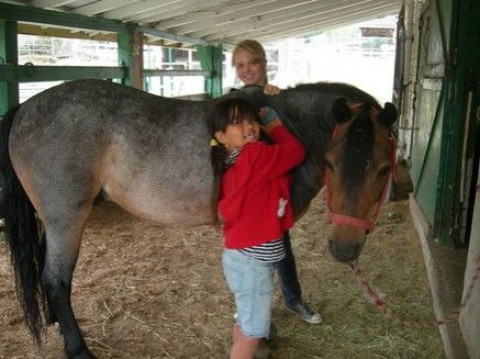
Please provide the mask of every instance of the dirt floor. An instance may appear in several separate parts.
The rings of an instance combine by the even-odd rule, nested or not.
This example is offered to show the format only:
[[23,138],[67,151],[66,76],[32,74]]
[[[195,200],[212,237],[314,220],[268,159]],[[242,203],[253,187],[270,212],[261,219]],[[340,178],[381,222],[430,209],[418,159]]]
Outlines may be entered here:
[[[85,231],[79,260],[75,274],[72,298],[75,311],[89,347],[100,358],[227,358],[234,310],[232,298],[223,280],[220,259],[222,243],[221,236],[210,227],[183,228],[175,226],[166,227],[134,218],[112,203],[106,202],[95,206]],[[278,329],[273,358],[441,358],[443,354],[436,329],[419,332],[400,328],[366,302],[351,272],[345,265],[335,262],[324,248],[329,234],[320,194],[306,215],[301,219],[292,232],[293,244],[305,298],[324,314],[325,323],[314,327],[299,320],[284,307],[279,292],[275,297],[273,319]],[[376,230],[369,238],[360,263],[365,273],[395,301],[401,302],[408,308],[402,311],[426,320],[432,319],[431,299],[426,279],[421,249],[410,219],[408,204],[406,200],[386,204]],[[15,293],[5,243],[0,240],[0,358],[63,358],[62,342],[56,327],[48,327],[42,347],[35,346],[25,326]]]

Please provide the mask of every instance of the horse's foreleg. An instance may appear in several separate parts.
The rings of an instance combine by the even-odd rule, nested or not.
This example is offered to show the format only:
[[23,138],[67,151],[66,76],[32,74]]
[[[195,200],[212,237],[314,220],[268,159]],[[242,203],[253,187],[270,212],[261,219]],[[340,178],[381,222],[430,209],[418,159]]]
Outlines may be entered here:
[[75,221],[76,223],[65,221],[61,225],[57,219],[54,225],[46,225],[47,246],[46,255],[46,260],[42,278],[49,308],[51,318],[57,319],[60,326],[60,331],[64,338],[65,348],[68,358],[83,359],[96,357],[89,350],[84,340],[73,311],[71,303],[71,288],[72,278],[78,256],[81,236],[85,222],[79,223],[79,218],[83,215],[77,214]]

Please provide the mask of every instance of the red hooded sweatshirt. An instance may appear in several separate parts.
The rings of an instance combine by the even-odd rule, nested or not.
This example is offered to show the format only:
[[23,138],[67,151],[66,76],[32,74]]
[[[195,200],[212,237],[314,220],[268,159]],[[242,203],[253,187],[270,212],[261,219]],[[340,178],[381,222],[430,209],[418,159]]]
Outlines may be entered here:
[[225,171],[222,178],[219,201],[219,211],[224,219],[224,244],[226,248],[235,249],[250,247],[271,241],[280,238],[284,232],[293,226],[293,218],[290,200],[290,179],[287,173],[303,161],[305,154],[302,144],[282,125],[273,128],[269,137],[276,143],[271,145],[261,141],[249,143],[242,147],[240,154],[235,163]]

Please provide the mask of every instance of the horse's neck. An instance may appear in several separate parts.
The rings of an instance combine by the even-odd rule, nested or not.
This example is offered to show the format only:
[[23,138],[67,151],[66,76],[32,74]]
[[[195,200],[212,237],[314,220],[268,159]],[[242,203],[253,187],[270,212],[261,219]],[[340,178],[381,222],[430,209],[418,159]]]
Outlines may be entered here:
[[305,145],[307,153],[307,159],[322,164],[326,150],[332,134],[334,126],[334,122],[331,110],[333,101],[327,100],[323,98],[321,93],[309,92],[304,91],[292,96],[288,95],[283,98],[281,96],[274,105],[278,106],[284,115],[284,123],[302,142]]
[[323,186],[324,161],[324,157],[331,135],[333,128],[332,116],[330,114],[331,105],[328,101],[324,102],[318,101],[308,93],[299,97],[292,101],[291,98],[281,99],[277,105],[285,115],[284,123],[304,144],[306,152],[306,159],[302,164],[292,171],[292,186],[291,190],[292,198],[292,203],[295,215],[299,215],[305,211],[312,200]]

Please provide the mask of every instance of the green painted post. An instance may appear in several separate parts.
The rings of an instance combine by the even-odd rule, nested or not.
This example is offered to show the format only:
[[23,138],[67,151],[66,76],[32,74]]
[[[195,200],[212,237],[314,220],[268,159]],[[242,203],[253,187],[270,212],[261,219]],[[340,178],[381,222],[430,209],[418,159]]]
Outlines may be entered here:
[[[0,63],[16,65],[18,64],[18,53],[17,26],[17,22],[13,21],[0,20]],[[18,82],[0,82],[0,117],[11,107],[19,103],[19,89]]]
[[119,65],[127,69],[125,75],[125,77],[120,80],[123,85],[133,86],[133,73],[132,66],[134,50],[133,37],[133,32],[131,29],[126,33],[120,33],[117,35],[118,51],[118,55]]
[[197,51],[199,59],[201,64],[202,70],[210,71],[211,75],[205,78],[205,90],[211,98],[215,98],[221,96],[223,93],[222,79],[223,75],[223,45],[213,46],[209,46],[197,45],[195,47]]
[[117,36],[119,65],[126,68],[125,77],[121,81],[122,84],[130,86],[135,86],[135,37],[134,26],[128,26],[127,33],[119,33]]

